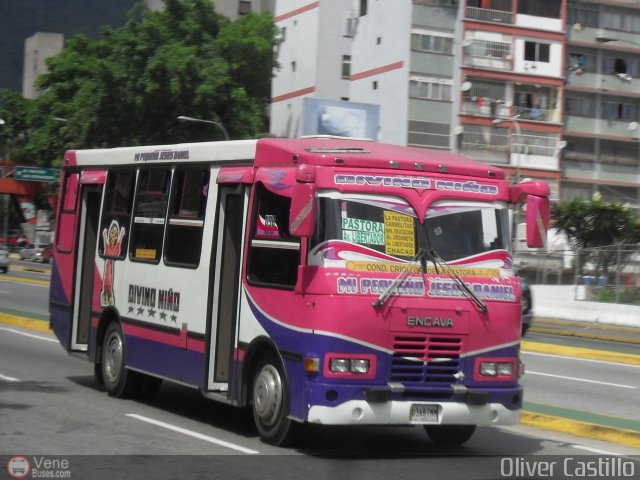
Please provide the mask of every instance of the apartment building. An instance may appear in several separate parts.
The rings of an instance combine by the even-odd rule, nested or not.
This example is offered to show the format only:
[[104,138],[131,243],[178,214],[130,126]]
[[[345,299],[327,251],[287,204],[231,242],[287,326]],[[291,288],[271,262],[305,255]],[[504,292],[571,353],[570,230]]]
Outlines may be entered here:
[[553,197],[557,200],[560,181],[559,157],[562,146],[562,121],[566,0],[470,0],[460,3],[455,0],[322,0],[308,3],[291,0],[278,0],[275,19],[284,34],[278,57],[281,67],[273,81],[272,134],[295,137],[303,133],[305,110],[310,98],[378,106],[379,121],[376,139],[381,141],[439,150],[460,151],[466,155],[502,167],[515,178],[542,178],[551,184]]
[[621,201],[636,206],[640,205],[640,131],[638,124],[640,117],[640,1],[614,1],[608,0],[592,1],[570,0],[567,9],[567,64],[565,92],[564,135],[567,145],[562,154],[562,181],[561,198],[570,199],[576,196],[589,197],[598,191],[605,199]]
[[461,57],[462,82],[460,86],[462,97],[460,112],[461,134],[461,149],[465,155],[503,167],[514,180],[525,178],[543,179],[550,184],[552,199],[558,200],[561,180],[560,155],[565,144],[562,140],[565,52],[565,24],[566,0],[468,0],[464,6]]

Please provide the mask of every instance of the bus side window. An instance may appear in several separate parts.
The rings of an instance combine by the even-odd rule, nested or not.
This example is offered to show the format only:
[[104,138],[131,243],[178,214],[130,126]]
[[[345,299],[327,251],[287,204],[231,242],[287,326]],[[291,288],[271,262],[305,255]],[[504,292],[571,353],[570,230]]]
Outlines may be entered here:
[[115,171],[109,172],[104,201],[99,237],[99,254],[104,257],[124,259],[127,253],[127,246],[130,234],[130,222],[135,179],[135,172],[131,170]]
[[294,288],[297,278],[297,269],[300,262],[300,239],[289,235],[288,229],[289,219],[290,199],[270,192],[259,183],[255,190],[252,228],[247,270],[247,278],[250,284],[264,286]]
[[169,217],[165,242],[165,263],[172,265],[188,267],[197,267],[200,261],[201,250],[203,237],[205,213],[209,187],[210,173],[208,168],[177,168],[174,174],[172,198],[169,213]]
[[138,184],[134,207],[134,213],[131,238],[131,258],[135,260],[156,263],[160,261],[161,256],[169,192],[171,173],[169,169],[162,168],[153,168],[146,170],[141,170],[138,177]]

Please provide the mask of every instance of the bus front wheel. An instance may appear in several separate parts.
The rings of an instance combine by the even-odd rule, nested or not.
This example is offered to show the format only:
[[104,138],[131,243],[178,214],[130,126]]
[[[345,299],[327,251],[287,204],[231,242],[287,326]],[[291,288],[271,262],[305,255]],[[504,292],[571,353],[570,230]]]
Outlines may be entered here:
[[439,445],[450,446],[455,446],[460,445],[468,441],[475,431],[476,427],[475,425],[425,425],[424,427],[428,435],[433,442]]
[[253,376],[252,401],[252,408],[255,425],[262,440],[270,444],[282,446],[291,442],[299,425],[288,417],[289,410],[288,389],[282,366],[272,355],[261,358]]
[[119,398],[126,398],[132,396],[135,392],[135,390],[140,381],[140,375],[125,368],[125,347],[123,334],[120,325],[116,322],[111,322],[107,328],[103,338],[100,371],[105,390],[111,396]]

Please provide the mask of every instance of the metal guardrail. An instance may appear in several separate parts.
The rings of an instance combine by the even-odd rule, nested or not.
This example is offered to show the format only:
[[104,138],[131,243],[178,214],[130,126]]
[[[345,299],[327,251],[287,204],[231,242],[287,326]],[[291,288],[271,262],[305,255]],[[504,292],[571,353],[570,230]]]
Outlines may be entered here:
[[640,305],[640,245],[625,245],[621,244],[587,249],[545,251],[520,251],[515,253],[515,262],[522,274],[528,276],[532,284],[571,284],[581,288],[575,289],[578,293],[577,300],[617,303],[624,304]]

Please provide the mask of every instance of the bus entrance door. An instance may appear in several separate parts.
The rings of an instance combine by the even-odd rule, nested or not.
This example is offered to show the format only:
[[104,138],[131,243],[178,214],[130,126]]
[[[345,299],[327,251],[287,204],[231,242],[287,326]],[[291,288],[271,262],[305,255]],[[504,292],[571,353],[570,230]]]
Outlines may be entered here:
[[228,388],[232,378],[233,358],[237,345],[237,332],[239,324],[239,312],[240,274],[243,256],[242,246],[245,230],[248,200],[248,189],[240,185],[220,185],[219,197],[220,201],[217,238],[214,245],[215,259],[215,266],[212,314],[209,324],[210,331],[209,362],[207,387],[209,391],[227,392],[227,396],[232,395]]
[[102,193],[102,186],[92,185],[82,185],[81,192],[81,210],[79,232],[77,262],[73,313],[71,343],[71,350],[82,351],[87,351],[91,321],[94,285],[95,259],[99,222],[100,204]]

